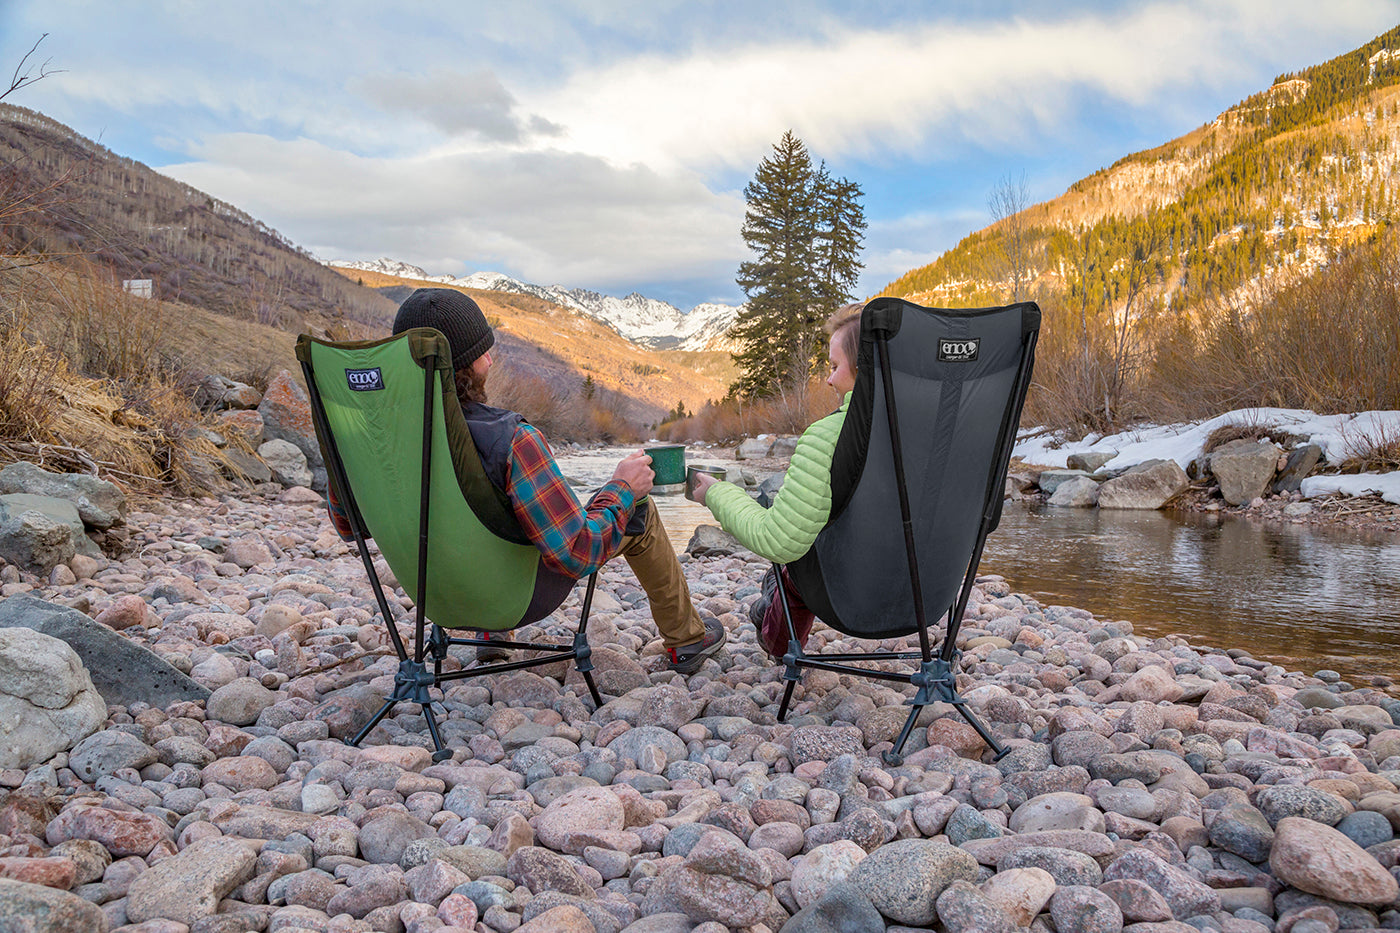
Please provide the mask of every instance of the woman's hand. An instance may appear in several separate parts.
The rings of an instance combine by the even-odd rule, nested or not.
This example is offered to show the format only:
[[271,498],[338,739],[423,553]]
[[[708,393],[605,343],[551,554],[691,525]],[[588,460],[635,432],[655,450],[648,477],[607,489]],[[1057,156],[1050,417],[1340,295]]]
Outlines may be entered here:
[[695,475],[695,488],[693,494],[693,500],[704,506],[708,489],[721,480],[710,474],[697,472]]

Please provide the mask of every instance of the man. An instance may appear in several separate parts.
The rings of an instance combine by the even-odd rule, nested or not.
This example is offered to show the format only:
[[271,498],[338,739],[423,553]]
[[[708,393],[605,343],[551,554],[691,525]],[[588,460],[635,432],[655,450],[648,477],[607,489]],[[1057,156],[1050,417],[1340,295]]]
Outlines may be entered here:
[[[639,450],[620,461],[612,477],[585,506],[581,505],[556,463],[542,434],[518,413],[486,405],[485,381],[492,364],[493,330],[472,298],[451,288],[416,289],[401,305],[392,328],[395,335],[414,327],[431,327],[446,335],[451,349],[458,399],[487,476],[509,498],[515,518],[526,536],[539,550],[546,568],[575,580],[588,575],[619,553],[626,559],[647,594],[653,618],[664,640],[669,668],[683,674],[693,673],[726,642],[725,628],[714,618],[701,619],[691,602],[688,585],[657,512],[645,498],[654,483],[649,457]],[[343,538],[349,534],[349,522],[332,502],[332,517]],[[503,649],[480,648],[478,661],[503,658]]]

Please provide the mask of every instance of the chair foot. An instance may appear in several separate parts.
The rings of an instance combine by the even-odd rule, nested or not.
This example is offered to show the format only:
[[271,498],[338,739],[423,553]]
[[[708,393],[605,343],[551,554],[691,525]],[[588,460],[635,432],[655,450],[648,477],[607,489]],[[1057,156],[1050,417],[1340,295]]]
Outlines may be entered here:
[[788,680],[785,687],[784,694],[781,701],[777,718],[780,723],[785,721],[789,706],[797,681],[795,680]]
[[451,750],[446,748],[442,748],[432,753],[431,760],[435,763],[439,763],[451,759],[453,754]]
[[882,760],[887,766],[894,767],[902,766],[904,762],[904,755],[892,751],[886,751],[882,753]]

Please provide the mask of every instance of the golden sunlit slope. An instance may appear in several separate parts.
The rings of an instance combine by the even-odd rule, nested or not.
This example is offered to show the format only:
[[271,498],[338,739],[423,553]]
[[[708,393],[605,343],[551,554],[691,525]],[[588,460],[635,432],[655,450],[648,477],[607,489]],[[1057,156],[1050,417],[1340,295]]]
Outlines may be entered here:
[[[629,415],[647,423],[656,421],[681,403],[689,411],[696,411],[706,401],[723,397],[734,374],[729,354],[649,350],[631,343],[609,328],[587,316],[535,297],[511,292],[458,289],[473,297],[496,329],[502,366],[541,378],[568,390],[580,389],[589,377],[597,387],[618,392],[632,400]],[[436,282],[417,281],[365,270],[337,269],[343,276],[399,300],[415,287],[449,287]]]
[[[1288,75],[1192,132],[1156,148],[1130,155],[1074,184],[1062,195],[972,234],[930,264],[904,274],[883,292],[928,304],[984,303],[1004,299],[1018,267],[1030,287],[1060,288],[1087,275],[1122,302],[1126,267],[1146,259],[1165,282],[1164,296],[1174,307],[1183,308],[1212,295],[1227,294],[1279,273],[1291,278],[1312,272],[1346,246],[1369,238],[1396,218],[1397,201],[1393,180],[1400,157],[1400,46],[1399,27],[1332,61]],[[1008,232],[1021,231],[1024,247],[1007,250]]]

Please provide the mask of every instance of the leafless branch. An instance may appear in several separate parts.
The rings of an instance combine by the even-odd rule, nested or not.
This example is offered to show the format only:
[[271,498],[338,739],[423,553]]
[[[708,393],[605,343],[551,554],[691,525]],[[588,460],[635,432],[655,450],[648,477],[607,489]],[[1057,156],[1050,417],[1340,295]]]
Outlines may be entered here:
[[39,64],[30,61],[48,34],[44,32],[17,64],[8,88],[0,93],[0,100],[4,100],[9,94],[35,83],[53,74],[63,73],[63,70],[50,68],[51,59],[46,59]]
[[1030,250],[1028,222],[1025,213],[1030,204],[1025,177],[1023,173],[1019,178],[1014,179],[1009,175],[1005,176],[993,191],[988,202],[994,225],[1000,228],[1001,249],[1006,263],[1006,275],[1011,281],[1013,302],[1021,300],[1028,288],[1030,276]]

